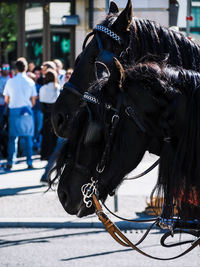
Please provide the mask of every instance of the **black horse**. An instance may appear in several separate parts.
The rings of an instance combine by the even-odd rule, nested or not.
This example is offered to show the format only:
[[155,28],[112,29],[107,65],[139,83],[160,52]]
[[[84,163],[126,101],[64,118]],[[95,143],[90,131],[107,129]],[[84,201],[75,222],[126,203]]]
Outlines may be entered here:
[[[132,1],[128,0],[126,7],[120,14],[116,4],[111,1],[109,12],[105,20],[100,24],[95,27],[93,31],[87,36],[83,46],[83,50],[76,60],[74,71],[69,82],[65,84],[64,89],[58,98],[55,104],[52,116],[52,122],[56,133],[60,136],[69,138],[73,134],[72,127],[74,115],[79,109],[79,99],[72,91],[83,94],[96,79],[96,72],[99,77],[103,77],[105,72],[101,65],[94,63],[99,62],[104,63],[110,71],[113,69],[112,60],[114,56],[120,61],[124,69],[134,65],[144,56],[148,54],[153,54],[165,57],[167,53],[169,56],[168,62],[173,66],[180,66],[186,69],[190,69],[200,71],[200,48],[181,33],[168,29],[148,20],[132,17]],[[88,38],[93,35],[94,36],[87,46],[86,45]]]
[[58,196],[66,212],[81,217],[95,212],[93,206],[87,208],[83,200],[81,189],[84,185],[90,182],[92,176],[97,181],[99,198],[104,201],[109,193],[111,195],[120,184],[125,176],[138,165],[146,150],[153,151],[161,157],[158,181],[155,191],[160,195],[164,195],[164,207],[163,216],[167,218],[172,217],[174,204],[178,207],[180,219],[200,219],[200,197],[199,193],[200,183],[199,175],[200,131],[200,74],[196,72],[167,66],[165,62],[156,63],[151,57],[142,60],[143,62],[125,71],[116,59],[110,77],[98,80],[84,97],[79,96],[80,107],[74,116],[77,126],[77,133],[62,150],[55,169],[57,173],[52,183],[59,177]]

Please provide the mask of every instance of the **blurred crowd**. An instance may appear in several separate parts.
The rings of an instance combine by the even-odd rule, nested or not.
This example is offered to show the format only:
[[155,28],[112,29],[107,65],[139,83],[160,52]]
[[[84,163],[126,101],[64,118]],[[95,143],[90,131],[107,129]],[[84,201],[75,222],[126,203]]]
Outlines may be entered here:
[[[31,169],[35,167],[32,164],[32,154],[38,154],[41,156],[41,160],[46,160],[51,162],[52,155],[53,155],[62,142],[54,133],[51,123],[51,113],[53,105],[60,93],[65,83],[70,79],[73,69],[64,69],[61,60],[57,59],[50,61],[43,62],[41,66],[37,66],[34,62],[27,62],[25,58],[18,58],[13,69],[10,68],[9,64],[2,64],[0,71],[0,158],[7,158],[7,163],[3,167],[5,171],[10,171],[15,163],[17,157],[22,156],[26,157],[28,168]],[[42,180],[46,181],[46,174],[42,176]]]

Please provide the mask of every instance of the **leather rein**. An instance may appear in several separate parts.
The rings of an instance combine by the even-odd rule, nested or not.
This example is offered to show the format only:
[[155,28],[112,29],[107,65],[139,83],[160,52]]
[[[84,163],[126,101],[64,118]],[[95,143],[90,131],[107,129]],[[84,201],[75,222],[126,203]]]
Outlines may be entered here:
[[[174,246],[188,243],[192,243],[190,247],[181,253],[173,257],[164,258],[153,256],[145,252],[137,247],[147,236],[150,231],[155,225],[159,225],[161,228],[169,227],[165,223],[162,218],[158,217],[152,220],[154,221],[146,231],[140,240],[135,244],[130,241],[120,230],[108,217],[103,211],[100,203],[98,199],[98,191],[96,186],[98,182],[93,179],[93,176],[90,183],[83,185],[81,189],[83,194],[83,200],[85,204],[89,209],[93,204],[95,208],[95,212],[99,219],[102,223],[107,231],[116,242],[125,247],[129,247],[136,251],[140,254],[147,257],[152,259],[165,261],[169,260],[173,260],[182,257],[188,253],[200,244],[200,239],[199,235],[195,231],[194,235],[198,238],[195,240],[191,240],[174,244]],[[161,240],[161,245],[167,247],[171,247],[163,243],[168,236],[173,235],[173,229],[171,229],[171,232],[164,234]],[[146,222],[151,220],[128,220],[134,222]],[[112,214],[116,216],[113,212]],[[187,233],[191,234],[190,232]]]
[[133,244],[120,230],[107,216],[103,211],[101,206],[95,194],[93,193],[92,195],[93,203],[95,207],[96,211],[95,211],[99,219],[103,224],[108,233],[112,236],[114,240],[118,242],[121,246],[129,247],[146,257],[153,259],[165,261],[168,260],[173,260],[185,255],[200,244],[200,237],[198,237],[195,241],[193,240],[189,242],[193,242],[192,243],[190,247],[181,253],[173,257],[167,258],[162,258],[153,256],[143,251],[136,246],[143,241],[149,232],[153,227],[155,224],[159,223],[160,219],[161,218],[157,218],[153,224],[150,227],[142,238],[137,244]]

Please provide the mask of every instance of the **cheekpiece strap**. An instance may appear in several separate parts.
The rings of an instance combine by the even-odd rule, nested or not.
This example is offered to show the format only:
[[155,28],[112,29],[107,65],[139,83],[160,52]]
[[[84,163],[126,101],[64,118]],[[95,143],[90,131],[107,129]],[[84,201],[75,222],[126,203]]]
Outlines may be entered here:
[[115,40],[120,44],[121,39],[120,36],[119,36],[108,28],[102,25],[99,25],[99,24],[95,26],[94,30],[96,30],[104,33],[111,37],[111,38]]
[[126,107],[125,111],[127,115],[131,117],[135,122],[136,124],[144,134],[146,132],[145,128],[141,123],[136,114],[135,110],[130,106],[129,106],[127,107]]

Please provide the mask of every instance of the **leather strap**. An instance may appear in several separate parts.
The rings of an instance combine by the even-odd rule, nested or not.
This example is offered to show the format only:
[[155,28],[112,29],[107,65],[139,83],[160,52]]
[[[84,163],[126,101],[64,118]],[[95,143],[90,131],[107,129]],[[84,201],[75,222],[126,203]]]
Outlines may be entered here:
[[[176,256],[169,258],[161,258],[150,255],[146,253],[140,249],[127,238],[120,230],[107,216],[103,211],[101,206],[95,194],[93,194],[92,197],[94,205],[96,209],[96,213],[99,218],[99,219],[103,224],[105,228],[112,237],[121,245],[126,247],[130,247],[134,250],[143,255],[152,259],[161,260],[165,261],[168,260],[172,260],[180,257],[185,255],[197,246],[200,245],[200,237],[195,241],[192,243],[190,247],[180,254]],[[153,226],[155,223],[154,221]]]
[[160,162],[160,157],[157,161],[156,159],[156,162],[155,162],[147,169],[143,172],[139,174],[134,176],[135,177],[125,178],[122,180],[132,180],[137,179],[144,176],[145,175],[155,168]]

